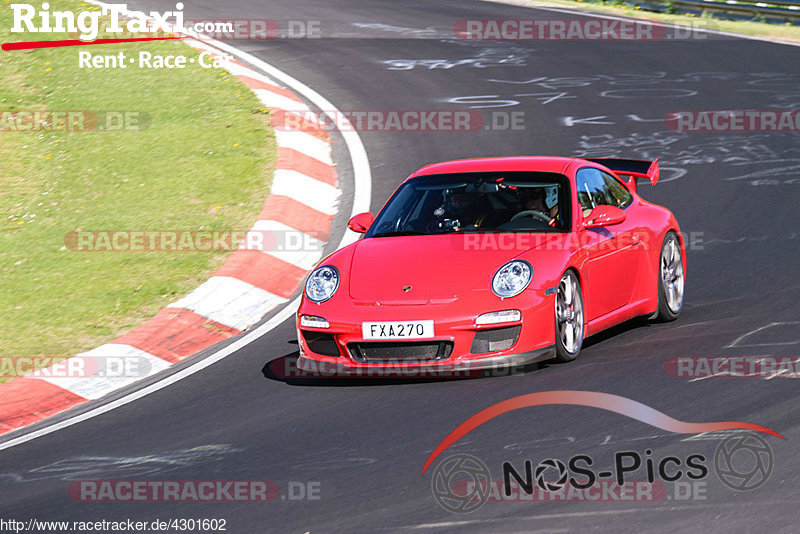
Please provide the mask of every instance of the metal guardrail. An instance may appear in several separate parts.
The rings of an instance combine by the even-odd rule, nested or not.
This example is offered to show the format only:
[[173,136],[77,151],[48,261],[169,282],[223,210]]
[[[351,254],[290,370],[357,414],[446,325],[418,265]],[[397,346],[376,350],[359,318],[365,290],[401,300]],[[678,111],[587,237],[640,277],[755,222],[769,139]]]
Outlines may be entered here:
[[735,0],[643,0],[640,4],[656,8],[660,11],[665,11],[671,8],[681,12],[701,13],[705,11],[715,15],[723,15],[738,19],[762,20],[769,22],[790,22],[795,23],[800,22],[800,1],[780,0],[757,1],[750,3],[745,3]]
[[[762,4],[772,5],[793,6],[797,6],[800,10],[800,1],[780,0],[772,0],[764,2],[749,2],[747,3]],[[713,0],[716,1],[718,0]]]

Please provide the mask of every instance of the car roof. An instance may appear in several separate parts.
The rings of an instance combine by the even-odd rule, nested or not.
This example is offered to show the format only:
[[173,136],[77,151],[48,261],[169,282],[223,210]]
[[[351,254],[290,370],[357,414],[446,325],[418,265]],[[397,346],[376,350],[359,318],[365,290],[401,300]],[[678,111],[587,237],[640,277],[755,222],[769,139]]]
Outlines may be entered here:
[[439,174],[481,172],[499,172],[532,171],[558,173],[565,174],[567,169],[572,165],[580,163],[594,166],[589,162],[576,158],[540,156],[527,156],[523,157],[494,157],[454,160],[428,165],[423,167],[414,173],[410,177]]

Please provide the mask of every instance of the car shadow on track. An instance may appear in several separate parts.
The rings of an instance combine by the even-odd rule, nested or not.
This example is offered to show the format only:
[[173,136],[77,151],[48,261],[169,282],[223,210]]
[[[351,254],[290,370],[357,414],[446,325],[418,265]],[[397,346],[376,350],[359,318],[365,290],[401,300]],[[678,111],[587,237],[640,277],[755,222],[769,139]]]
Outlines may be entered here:
[[[296,386],[352,387],[443,382],[497,377],[518,376],[526,376],[549,367],[564,365],[553,360],[537,362],[524,366],[505,367],[485,370],[465,370],[446,372],[427,371],[399,366],[386,371],[379,369],[370,369],[361,374],[351,374],[338,367],[321,364],[312,370],[300,370],[297,365],[299,351],[295,351],[267,362],[261,370],[265,378]],[[642,318],[636,318],[612,327],[586,339],[582,348],[585,349],[629,331],[650,327],[654,324]],[[296,341],[289,342],[296,345]]]
[[642,317],[637,317],[611,327],[585,339],[582,346],[582,350],[616,337],[628,332],[642,328],[648,329],[659,324]]
[[295,386],[307,386],[348,387],[411,384],[443,382],[507,376],[512,375],[527,375],[544,367],[545,363],[534,363],[527,366],[488,370],[466,370],[446,372],[426,371],[412,368],[394,367],[387,371],[379,369],[370,369],[361,375],[350,375],[332,367],[321,366],[310,371],[298,369],[297,361],[300,352],[295,352],[269,361],[262,369],[262,374],[268,379],[282,382]]

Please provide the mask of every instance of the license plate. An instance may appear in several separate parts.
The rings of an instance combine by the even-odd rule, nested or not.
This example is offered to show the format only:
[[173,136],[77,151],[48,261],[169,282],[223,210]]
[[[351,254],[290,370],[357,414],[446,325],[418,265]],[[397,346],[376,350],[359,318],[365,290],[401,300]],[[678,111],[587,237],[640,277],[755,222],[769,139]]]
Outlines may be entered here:
[[422,321],[373,322],[366,322],[362,323],[362,335],[364,339],[425,339],[434,337],[434,320],[424,320]]

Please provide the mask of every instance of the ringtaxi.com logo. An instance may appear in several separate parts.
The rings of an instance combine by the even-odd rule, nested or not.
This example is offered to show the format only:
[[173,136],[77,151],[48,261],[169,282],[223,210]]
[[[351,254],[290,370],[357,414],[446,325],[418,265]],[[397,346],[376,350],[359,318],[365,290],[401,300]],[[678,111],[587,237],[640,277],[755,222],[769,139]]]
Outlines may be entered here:
[[100,6],[100,10],[86,10],[75,13],[68,11],[50,10],[50,3],[44,2],[39,10],[34,5],[22,3],[11,4],[14,23],[10,30],[13,33],[66,33],[77,34],[79,41],[94,41],[102,32],[117,33],[121,32],[154,34],[171,30],[174,20],[174,26],[180,28],[184,26],[183,2],[176,3],[174,11],[159,12],[153,11],[147,13],[136,11],[127,11],[127,4],[113,4]]
[[[125,42],[132,40],[160,40],[179,39],[188,36],[200,39],[208,37],[230,40],[312,39],[321,37],[321,20],[289,20],[283,21],[258,19],[186,20],[183,12],[184,4],[177,2],[173,11],[152,11],[148,13],[126,9],[128,4],[109,4],[77,12],[51,10],[49,3],[43,2],[39,10],[35,5],[20,3],[11,4],[13,24],[9,32],[34,34],[47,33],[64,33],[74,38],[70,41],[44,42],[40,40],[2,43],[2,49],[7,51],[67,46],[92,42],[102,38],[105,44]],[[100,68],[89,53],[79,52],[83,63],[90,62],[94,68]],[[149,58],[140,54],[139,67],[160,68],[145,64],[150,62]],[[125,68],[120,55],[116,68]],[[106,68],[115,65],[105,64]]]

